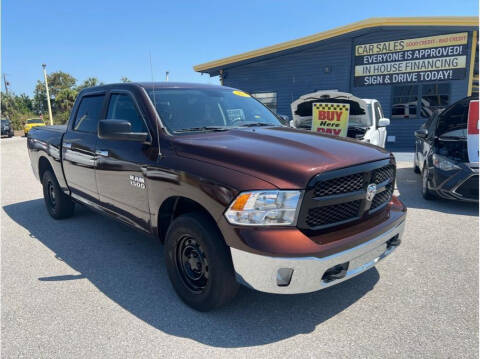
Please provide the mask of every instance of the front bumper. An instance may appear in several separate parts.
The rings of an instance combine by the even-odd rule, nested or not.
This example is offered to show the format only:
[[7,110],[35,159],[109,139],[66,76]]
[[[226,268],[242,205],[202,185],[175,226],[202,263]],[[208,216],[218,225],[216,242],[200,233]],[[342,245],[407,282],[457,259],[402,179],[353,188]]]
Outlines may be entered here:
[[471,191],[465,191],[464,185],[469,185],[469,187],[475,187],[478,189],[478,185],[479,169],[472,164],[466,163],[462,163],[459,170],[450,171],[446,171],[433,167],[432,173],[433,181],[433,189],[441,198],[451,199],[468,202],[479,202],[478,194],[478,190],[474,193]]
[[[268,257],[231,248],[232,259],[237,278],[239,282],[259,291],[284,294],[307,293],[323,289],[347,280],[373,267],[377,262],[393,252],[398,245],[404,230],[405,221],[402,222],[368,241],[354,247],[322,258],[312,257]],[[334,279],[328,275],[333,268],[337,268],[342,265],[345,270]],[[288,285],[285,285],[285,272],[289,273],[289,269],[293,270]]]

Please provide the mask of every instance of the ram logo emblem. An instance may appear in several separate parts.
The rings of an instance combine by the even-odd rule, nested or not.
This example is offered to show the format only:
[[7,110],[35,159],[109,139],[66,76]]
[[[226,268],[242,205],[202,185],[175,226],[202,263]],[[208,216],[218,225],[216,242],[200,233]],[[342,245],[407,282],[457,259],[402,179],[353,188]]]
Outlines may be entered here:
[[367,188],[366,197],[367,201],[372,201],[377,191],[377,189],[376,184],[369,184]]

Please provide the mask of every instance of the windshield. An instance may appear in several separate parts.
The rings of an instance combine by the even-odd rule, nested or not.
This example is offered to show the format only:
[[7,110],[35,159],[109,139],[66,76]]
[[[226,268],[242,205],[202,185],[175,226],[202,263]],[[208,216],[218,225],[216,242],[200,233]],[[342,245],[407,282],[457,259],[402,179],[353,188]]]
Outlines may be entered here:
[[149,90],[148,93],[153,102],[162,121],[170,132],[183,132],[190,129],[196,130],[225,129],[253,125],[261,125],[281,126],[280,122],[275,115],[263,105],[249,95],[240,90],[216,89],[159,89]]
[[349,126],[365,127],[369,127],[372,125],[373,111],[373,107],[371,104],[367,104],[365,114],[361,115],[354,115],[350,114],[349,119]]
[[8,124],[8,120],[6,119],[1,119],[1,124],[3,125]]
[[35,123],[38,124],[38,123],[42,123],[44,122],[40,119],[29,119],[25,122],[29,124]]

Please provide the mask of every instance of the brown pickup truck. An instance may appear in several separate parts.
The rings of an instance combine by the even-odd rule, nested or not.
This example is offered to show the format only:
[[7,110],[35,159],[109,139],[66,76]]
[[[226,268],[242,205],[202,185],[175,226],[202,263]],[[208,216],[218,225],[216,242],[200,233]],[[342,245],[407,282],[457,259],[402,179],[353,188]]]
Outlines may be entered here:
[[339,283],[363,272],[391,253],[400,243],[406,216],[406,207],[393,195],[396,169],[394,157],[384,149],[345,138],[338,138],[289,128],[283,125],[280,118],[248,94],[229,87],[166,82],[114,84],[85,89],[77,97],[67,125],[62,127],[50,126],[32,129],[28,135],[28,148],[33,171],[42,184],[47,210],[56,220],[73,215],[75,203],[86,205],[164,241],[165,263],[173,286],[182,300],[195,309],[205,311],[218,307],[233,298],[240,283],[261,291],[286,294],[316,291]]

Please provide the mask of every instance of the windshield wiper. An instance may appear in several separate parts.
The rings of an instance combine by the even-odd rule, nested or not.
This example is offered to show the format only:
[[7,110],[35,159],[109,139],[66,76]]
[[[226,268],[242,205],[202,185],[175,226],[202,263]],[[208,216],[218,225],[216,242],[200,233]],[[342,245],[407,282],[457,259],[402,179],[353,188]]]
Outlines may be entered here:
[[227,127],[209,126],[203,126],[201,127],[197,127],[185,128],[172,131],[175,133],[192,132],[214,131],[225,131],[229,129]]
[[249,127],[266,126],[273,126],[275,125],[271,123],[259,122],[250,122],[252,123],[247,123],[239,125],[241,127]]

